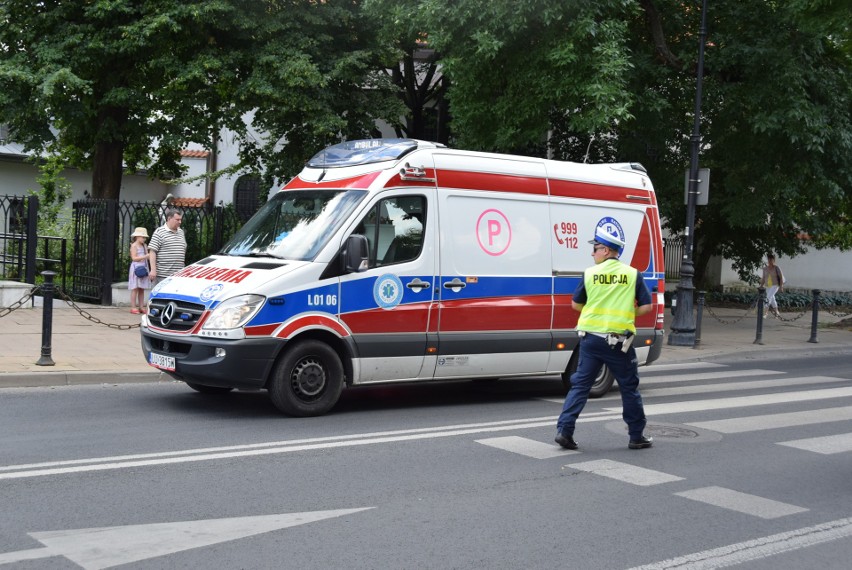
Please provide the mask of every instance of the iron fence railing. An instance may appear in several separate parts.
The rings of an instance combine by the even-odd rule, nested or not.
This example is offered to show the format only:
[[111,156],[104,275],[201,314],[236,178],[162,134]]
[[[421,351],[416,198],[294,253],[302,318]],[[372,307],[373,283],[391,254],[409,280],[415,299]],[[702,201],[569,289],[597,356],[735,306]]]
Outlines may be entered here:
[[665,276],[666,280],[675,280],[680,279],[681,266],[683,258],[684,246],[684,241],[683,237],[672,237],[663,239],[664,245],[665,271]]

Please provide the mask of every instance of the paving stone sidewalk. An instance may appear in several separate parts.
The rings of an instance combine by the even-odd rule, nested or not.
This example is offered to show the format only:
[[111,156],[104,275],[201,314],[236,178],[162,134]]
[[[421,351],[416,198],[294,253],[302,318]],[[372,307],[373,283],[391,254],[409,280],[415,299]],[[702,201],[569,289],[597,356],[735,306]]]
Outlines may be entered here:
[[[38,365],[42,352],[44,310],[40,307],[29,307],[12,310],[0,308],[0,387],[45,386],[76,384],[172,381],[169,377],[148,365],[141,349],[139,326],[141,316],[132,314],[127,307],[106,307],[83,304],[74,309],[62,300],[54,300],[50,354],[53,366]],[[812,315],[810,311],[781,313],[781,320],[773,317],[765,318],[761,345],[756,344],[756,315],[754,309],[710,308],[711,313],[705,310],[702,318],[701,341],[698,348],[664,345],[661,358],[656,364],[695,361],[727,355],[736,355],[752,358],[782,358],[786,356],[832,352],[852,352],[852,327],[831,328],[826,325],[839,322],[842,317],[820,311],[816,343],[810,343]],[[666,310],[666,332],[670,330],[672,315]]]

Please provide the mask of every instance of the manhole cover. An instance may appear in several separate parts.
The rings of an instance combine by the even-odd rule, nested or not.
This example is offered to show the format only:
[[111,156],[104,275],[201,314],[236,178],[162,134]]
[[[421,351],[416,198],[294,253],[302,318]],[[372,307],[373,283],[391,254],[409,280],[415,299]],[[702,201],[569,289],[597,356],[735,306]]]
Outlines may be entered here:
[[[709,430],[697,429],[692,429],[681,424],[648,423],[645,428],[644,435],[651,437],[658,441],[665,441],[673,443],[679,442],[688,443],[713,442],[721,441],[722,437],[720,433],[713,432]],[[604,424],[608,431],[626,436],[627,428],[624,423],[615,421]]]
[[693,430],[681,427],[669,425],[647,424],[645,431],[645,435],[651,436],[657,438],[669,438],[676,439],[697,438],[700,434]]

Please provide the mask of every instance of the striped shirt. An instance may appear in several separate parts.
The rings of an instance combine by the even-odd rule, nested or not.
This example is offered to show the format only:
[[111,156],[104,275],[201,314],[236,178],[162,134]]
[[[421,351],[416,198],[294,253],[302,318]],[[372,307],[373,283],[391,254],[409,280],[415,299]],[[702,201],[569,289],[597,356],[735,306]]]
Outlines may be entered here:
[[184,231],[179,227],[176,232],[171,231],[166,225],[157,228],[153,233],[148,246],[149,250],[156,252],[156,277],[160,279],[173,275],[182,269],[185,265],[185,257],[187,246]]

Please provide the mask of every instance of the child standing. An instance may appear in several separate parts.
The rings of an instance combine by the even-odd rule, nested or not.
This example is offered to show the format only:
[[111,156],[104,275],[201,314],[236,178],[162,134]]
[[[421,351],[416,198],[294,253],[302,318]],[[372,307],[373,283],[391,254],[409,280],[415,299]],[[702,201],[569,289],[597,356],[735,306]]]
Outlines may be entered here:
[[[148,238],[147,228],[141,227],[137,227],[131,235],[133,240],[130,246],[130,256],[132,260],[129,271],[128,286],[130,293],[131,313],[137,314],[146,312],[145,300],[145,290],[151,288],[150,280],[148,276],[148,254],[145,242]],[[145,276],[141,277],[137,275],[136,270],[141,267],[145,269]]]

